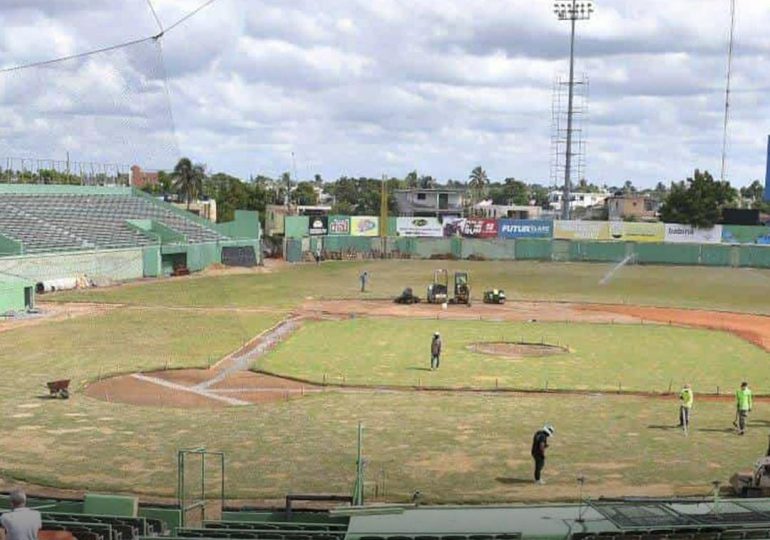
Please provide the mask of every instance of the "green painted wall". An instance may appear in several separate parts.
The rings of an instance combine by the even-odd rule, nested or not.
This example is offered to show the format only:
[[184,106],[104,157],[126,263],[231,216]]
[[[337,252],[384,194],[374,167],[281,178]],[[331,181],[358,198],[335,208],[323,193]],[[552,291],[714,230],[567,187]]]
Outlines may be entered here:
[[19,256],[0,257],[0,276],[3,272],[23,277],[33,282],[37,282],[52,279],[71,277],[83,274],[93,278],[106,278],[118,281],[143,278],[143,250],[139,248],[126,249],[27,255]]
[[34,307],[34,283],[11,276],[4,276],[0,275],[0,314],[12,311],[24,311],[27,307],[25,297],[25,288],[29,291],[31,303],[30,307]]
[[4,256],[13,255],[19,255],[23,253],[23,250],[21,242],[16,241],[10,238],[0,235],[0,257]]
[[284,221],[285,225],[285,238],[300,238],[308,236],[309,224],[309,216],[286,216]]
[[145,248],[143,250],[143,273],[144,277],[158,277],[162,275],[161,258],[160,250],[157,246]]
[[234,221],[222,223],[215,225],[216,229],[222,234],[231,238],[238,239],[261,239],[261,229],[258,212],[254,211],[236,210]]

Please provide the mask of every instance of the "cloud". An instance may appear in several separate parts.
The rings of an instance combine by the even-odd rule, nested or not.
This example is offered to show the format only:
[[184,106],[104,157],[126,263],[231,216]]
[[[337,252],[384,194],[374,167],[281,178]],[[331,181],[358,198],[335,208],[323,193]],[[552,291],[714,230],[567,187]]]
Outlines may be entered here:
[[[293,151],[300,176],[403,175],[412,169],[444,179],[462,179],[475,165],[483,165],[494,180],[511,176],[544,183],[550,182],[551,120],[554,80],[567,72],[568,24],[555,19],[550,2],[459,0],[295,0],[219,0],[163,37],[127,49],[59,65],[0,75],[0,154],[54,159],[69,151],[82,161],[138,162],[147,167],[171,167],[180,153],[220,170],[245,177],[260,173],[276,175],[291,168]],[[728,13],[722,0],[704,0],[694,9],[691,0],[618,0],[598,3],[592,20],[578,23],[576,71],[590,80],[586,164],[587,178],[618,185],[629,179],[642,186],[685,177],[695,167],[717,170],[720,162]],[[5,0],[0,11],[0,67],[49,59],[156,34],[159,30],[145,0],[114,2],[106,0]],[[729,154],[730,179],[740,185],[762,175],[767,128],[770,36],[761,30],[770,24],[770,13],[759,2],[738,4]],[[186,0],[152,0],[166,28],[199,4]]]

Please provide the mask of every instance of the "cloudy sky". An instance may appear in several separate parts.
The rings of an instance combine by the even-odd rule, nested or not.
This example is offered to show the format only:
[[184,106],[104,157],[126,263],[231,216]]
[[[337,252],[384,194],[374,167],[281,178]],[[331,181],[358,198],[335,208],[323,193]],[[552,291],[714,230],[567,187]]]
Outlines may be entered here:
[[[548,0],[219,0],[160,39],[95,56],[37,68],[0,73],[0,157],[63,158],[67,151],[77,161],[137,162],[149,168],[170,167],[181,154],[208,165],[209,169],[244,176],[261,173],[275,176],[292,168],[292,151],[299,177],[385,174],[402,176],[412,169],[441,179],[466,179],[473,166],[482,165],[493,180],[508,177],[550,183],[553,81],[567,72],[568,24],[557,20]],[[640,185],[682,179],[697,166],[719,173],[730,0],[597,0],[593,19],[578,24],[577,71],[589,78],[585,176],[591,181],[617,185],[629,179]],[[1,0],[0,66],[5,68],[147,37],[159,31],[146,0]],[[738,0],[728,177],[736,186],[764,176],[766,142],[770,127],[770,9],[763,0]],[[201,4],[203,0],[152,0],[165,27]]]

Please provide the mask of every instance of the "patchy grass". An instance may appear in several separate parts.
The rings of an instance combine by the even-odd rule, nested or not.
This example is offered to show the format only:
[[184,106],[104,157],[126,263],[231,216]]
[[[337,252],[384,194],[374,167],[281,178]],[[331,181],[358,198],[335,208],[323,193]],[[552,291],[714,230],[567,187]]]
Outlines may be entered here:
[[[559,323],[513,323],[441,320],[363,319],[307,323],[274,351],[260,360],[258,367],[267,371],[318,382],[377,385],[536,389],[619,390],[665,392],[686,382],[692,383],[696,392],[730,392],[744,378],[762,389],[770,386],[770,355],[761,349],[730,334],[714,331],[654,325],[567,324]],[[478,341],[508,341],[541,342],[569,347],[571,353],[535,358],[514,359],[472,352],[467,346]],[[429,369],[431,335],[438,330],[442,333],[443,349],[441,369],[432,373]]]
[[[422,297],[435,268],[446,267],[451,271],[463,269],[471,272],[474,298],[480,299],[483,289],[495,287],[505,289],[509,298],[567,301],[623,303],[732,310],[762,313],[770,313],[766,298],[770,298],[770,270],[694,267],[652,266],[625,266],[605,286],[598,283],[615,264],[585,263],[547,263],[524,261],[495,262],[451,261],[392,261],[328,262],[321,265],[299,265],[264,274],[184,278],[99,290],[67,292],[46,297],[58,300],[177,306],[294,307],[307,298],[393,298],[409,285]],[[365,269],[371,273],[370,292],[362,295],[359,291],[358,275]]]

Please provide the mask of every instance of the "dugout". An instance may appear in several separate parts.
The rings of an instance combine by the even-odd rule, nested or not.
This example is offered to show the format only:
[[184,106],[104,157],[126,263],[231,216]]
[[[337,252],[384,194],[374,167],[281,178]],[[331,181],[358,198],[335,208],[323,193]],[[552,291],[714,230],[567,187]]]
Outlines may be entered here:
[[23,311],[34,308],[35,286],[33,282],[24,279],[6,275],[0,275],[0,314]]

